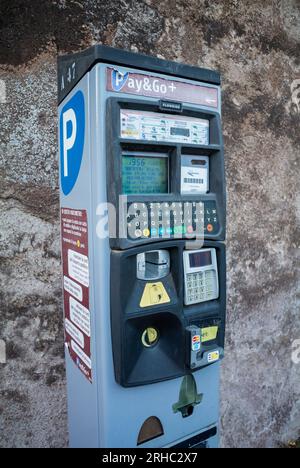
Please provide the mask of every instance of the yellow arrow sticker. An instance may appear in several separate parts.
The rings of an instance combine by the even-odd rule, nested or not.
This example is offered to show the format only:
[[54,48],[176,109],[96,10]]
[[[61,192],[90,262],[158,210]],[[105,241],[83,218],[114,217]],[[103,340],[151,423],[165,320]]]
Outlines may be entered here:
[[218,326],[212,326],[214,327],[209,327],[201,329],[201,342],[203,343],[208,341],[215,340],[217,336],[218,332]]
[[170,302],[170,298],[165,288],[161,282],[156,282],[158,283],[147,283],[145,286],[142,297],[140,302],[140,306],[141,308],[146,307],[163,304],[166,303]]

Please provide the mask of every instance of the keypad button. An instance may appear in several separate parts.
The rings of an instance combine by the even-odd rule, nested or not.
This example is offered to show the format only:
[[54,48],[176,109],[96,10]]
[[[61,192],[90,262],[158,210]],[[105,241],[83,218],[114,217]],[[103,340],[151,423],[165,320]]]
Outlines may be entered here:
[[[205,236],[218,231],[219,226],[215,201],[210,200],[203,202],[166,202],[160,203],[156,202],[142,203],[129,203],[127,206],[127,223],[128,229],[134,227],[137,231],[147,229],[150,224],[150,232],[151,236],[168,234],[168,236],[178,235],[189,236],[195,233],[199,228],[201,232],[203,225]],[[164,222],[165,222],[164,231],[159,231],[159,214],[161,218],[165,217]],[[157,233],[154,231],[151,229],[157,229]],[[134,236],[137,240],[140,236]],[[162,217],[161,208],[164,212]]]

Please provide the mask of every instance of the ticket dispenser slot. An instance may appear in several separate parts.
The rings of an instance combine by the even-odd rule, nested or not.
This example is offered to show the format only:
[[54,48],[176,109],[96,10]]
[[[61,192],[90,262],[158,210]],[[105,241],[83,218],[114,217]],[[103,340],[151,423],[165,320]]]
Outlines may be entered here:
[[183,155],[181,159],[181,194],[206,194],[209,190],[209,156],[191,155]]

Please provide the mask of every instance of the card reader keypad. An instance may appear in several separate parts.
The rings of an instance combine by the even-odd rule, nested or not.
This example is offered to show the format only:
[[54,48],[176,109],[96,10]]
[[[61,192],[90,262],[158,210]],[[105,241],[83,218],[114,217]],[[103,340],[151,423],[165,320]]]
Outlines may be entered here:
[[152,202],[140,203],[136,202],[127,204],[127,235],[130,239],[153,238],[193,237],[203,234],[205,236],[217,234],[219,230],[219,222],[217,213],[216,202],[212,200],[201,202]]
[[186,276],[187,285],[186,292],[186,305],[207,301],[217,298],[217,293],[215,285],[215,277],[216,273],[215,270],[207,270],[193,273],[188,273]]

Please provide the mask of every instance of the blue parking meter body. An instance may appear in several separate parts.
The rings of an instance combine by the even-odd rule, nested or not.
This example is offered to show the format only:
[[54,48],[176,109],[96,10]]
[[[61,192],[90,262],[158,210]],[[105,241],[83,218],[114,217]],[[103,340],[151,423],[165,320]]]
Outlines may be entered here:
[[62,268],[69,432],[71,447],[182,448],[217,447],[219,438],[219,386],[220,364],[224,354],[226,295],[225,229],[226,210],[223,142],[222,138],[220,77],[217,72],[97,45],[79,53],[58,58],[58,114]]

